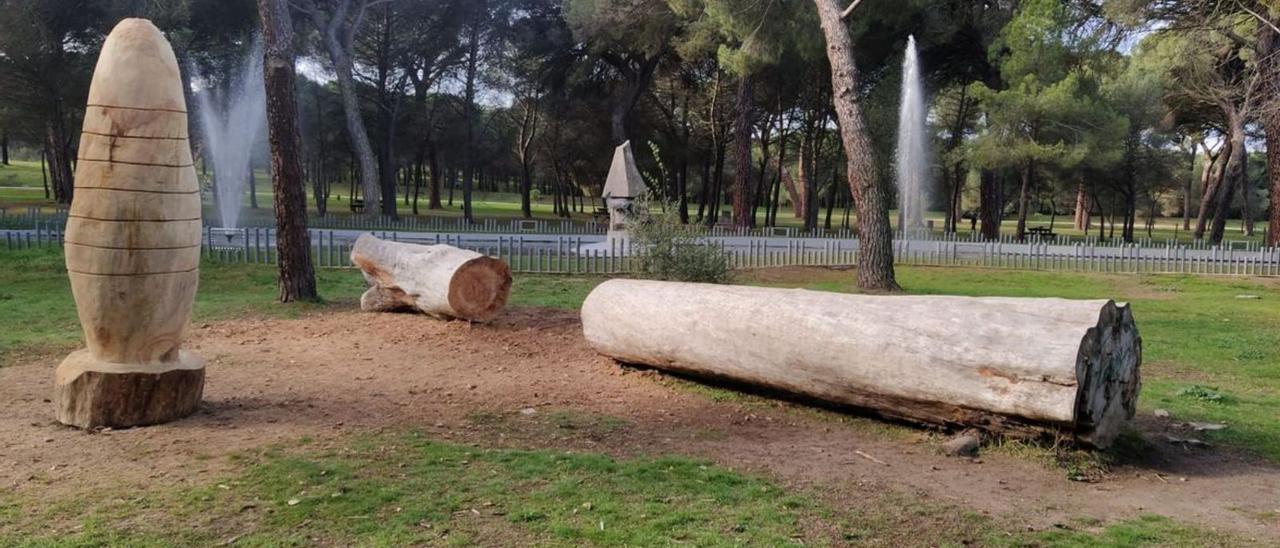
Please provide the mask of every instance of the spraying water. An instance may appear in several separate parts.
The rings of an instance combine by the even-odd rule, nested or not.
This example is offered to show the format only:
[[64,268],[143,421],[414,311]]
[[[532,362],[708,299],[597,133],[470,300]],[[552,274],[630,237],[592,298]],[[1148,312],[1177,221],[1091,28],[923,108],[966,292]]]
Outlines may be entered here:
[[928,185],[930,159],[928,153],[927,114],[914,37],[910,36],[904,58],[896,160],[897,166],[896,170],[899,201],[899,228],[904,231],[924,228],[924,214],[929,202]]
[[247,58],[229,88],[225,101],[216,101],[210,89],[197,95],[204,143],[209,152],[207,159],[211,161],[214,173],[214,184],[219,221],[222,228],[236,228],[246,184],[251,176],[250,165],[253,148],[265,123],[265,91],[262,66],[263,54],[261,41],[255,40]]

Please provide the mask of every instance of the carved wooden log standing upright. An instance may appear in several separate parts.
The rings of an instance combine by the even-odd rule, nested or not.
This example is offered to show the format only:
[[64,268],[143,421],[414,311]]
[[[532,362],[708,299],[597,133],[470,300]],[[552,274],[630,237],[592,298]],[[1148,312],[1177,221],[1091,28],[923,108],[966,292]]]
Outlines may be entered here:
[[1141,341],[1128,306],[1097,300],[850,295],[799,290],[612,279],[594,289],[581,308],[584,336],[597,351],[619,360],[692,375],[730,380],[870,409],[889,417],[949,426],[969,426],[1020,434],[1062,429],[1093,446],[1107,447],[1135,412],[1140,382]]
[[193,413],[201,399],[205,372],[201,359],[180,349],[197,287],[201,237],[201,201],[189,144],[186,107],[177,61],[166,39],[148,20],[128,18],[117,25],[105,42],[90,87],[75,180],[75,194],[66,229],[66,264],[88,348],[73,353],[56,369],[55,400],[58,421],[83,428],[136,426],[164,422]]

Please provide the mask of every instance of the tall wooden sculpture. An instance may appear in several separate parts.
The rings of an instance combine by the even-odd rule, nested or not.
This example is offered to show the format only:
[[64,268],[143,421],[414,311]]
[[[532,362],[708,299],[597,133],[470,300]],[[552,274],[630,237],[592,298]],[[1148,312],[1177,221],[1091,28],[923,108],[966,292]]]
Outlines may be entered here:
[[81,139],[75,182],[75,197],[69,214],[65,244],[67,269],[88,348],[74,352],[56,369],[55,402],[58,421],[81,428],[137,426],[164,422],[193,413],[201,399],[204,380],[203,360],[180,349],[197,287],[201,237],[201,201],[188,138],[188,119],[178,65],[171,47],[156,27],[144,19],[126,19],[118,24],[104,43],[92,80]]

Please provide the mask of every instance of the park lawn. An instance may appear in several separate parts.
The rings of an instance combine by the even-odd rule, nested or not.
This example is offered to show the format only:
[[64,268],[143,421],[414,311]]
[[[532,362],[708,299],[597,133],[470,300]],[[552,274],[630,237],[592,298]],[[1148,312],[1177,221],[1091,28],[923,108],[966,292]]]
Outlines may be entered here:
[[11,160],[10,165],[0,165],[0,187],[28,187],[43,188],[43,179],[40,161],[31,161]]
[[608,545],[786,546],[870,543],[885,545],[1097,546],[1244,545],[1243,540],[1145,515],[1099,528],[1097,522],[1064,524],[1057,530],[1033,532],[949,504],[927,502],[909,495],[869,494],[867,502],[834,508],[817,491],[783,488],[765,477],[729,470],[705,461],[670,455],[617,459],[597,454],[547,450],[488,449],[431,440],[415,431],[361,435],[335,443],[307,440],[234,454],[231,458],[235,471],[225,477],[205,478],[189,488],[137,487],[124,497],[115,489],[103,489],[51,504],[27,504],[0,491],[0,544],[7,546],[152,546],[233,544],[240,546],[328,545],[536,545],[551,546]]
[[[62,351],[80,344],[82,336],[61,251],[53,248],[0,252],[0,366],[4,365],[15,351]],[[200,285],[192,321],[198,322],[256,315],[279,317],[294,317],[327,307],[326,303],[303,303],[287,306],[276,303],[276,274],[271,268],[221,264],[206,261],[202,266]],[[318,285],[328,301],[347,302],[357,299],[365,286],[357,272],[323,269],[318,271]]]
[[[38,163],[16,161],[12,175],[20,188],[0,183],[0,208],[23,208],[34,205],[46,206],[50,211],[58,206],[52,201],[44,198]],[[473,213],[476,218],[508,220],[522,217],[519,197],[516,193],[493,192],[475,192],[473,196]],[[268,176],[260,171],[257,196],[259,208],[251,208],[248,196],[244,198],[241,219],[251,220],[251,226],[271,226],[273,222],[271,207],[273,197]],[[1137,232],[1137,238],[1150,238],[1156,242],[1174,240],[1187,244],[1194,240],[1191,233],[1181,230],[1181,218],[1161,217],[1156,220],[1155,227],[1149,236],[1142,221]],[[1028,227],[1053,227],[1054,233],[1080,238],[1085,232],[1071,228],[1071,218],[1060,214],[1054,220],[1050,215],[1034,214],[1028,216]],[[438,210],[428,210],[426,196],[419,197],[419,217],[458,218],[462,217],[461,194],[456,188],[454,206],[447,205],[447,188],[442,197],[446,207]],[[1257,221],[1253,237],[1243,235],[1238,218],[1228,222],[1224,241],[1261,243],[1266,232],[1267,222]],[[350,216],[349,197],[336,187],[328,205],[328,214],[339,217]],[[553,214],[552,197],[542,196],[531,203],[533,219],[561,220]],[[804,223],[792,215],[790,206],[784,206],[778,213],[778,227],[801,228]],[[587,199],[584,213],[573,213],[572,220],[583,222],[593,220],[593,214],[600,205],[597,200]],[[940,235],[943,224],[942,212],[933,211],[926,214],[926,218],[934,222],[935,233]],[[1007,218],[1001,226],[1001,233],[1010,236],[1016,233],[1016,218]],[[403,217],[412,216],[412,206],[398,198],[396,211]],[[971,234],[969,221],[963,220],[957,228],[958,237],[967,238]],[[218,216],[206,194],[206,217],[212,219]],[[833,229],[841,229],[842,209],[832,215]],[[308,199],[308,210],[314,215],[317,211],[314,201]],[[896,209],[890,211],[890,219],[896,226],[897,218]],[[1098,237],[1097,223],[1088,235]],[[827,213],[824,208],[819,215],[820,226]],[[696,213],[697,205],[691,203],[691,215]],[[0,168],[0,179],[6,173]],[[30,173],[34,165],[34,179]]]
[[[953,268],[899,267],[899,280],[909,293],[1081,298],[1110,298],[1131,303],[1144,341],[1143,389],[1140,412],[1167,409],[1175,420],[1225,422],[1226,430],[1202,433],[1206,441],[1241,447],[1280,463],[1280,346],[1273,343],[1280,328],[1280,280],[1178,275],[1117,275]],[[54,250],[0,251],[0,365],[18,351],[64,351],[79,343],[81,336],[60,251]],[[196,322],[255,315],[292,317],[329,307],[352,308],[365,284],[356,270],[319,269],[320,290],[326,302],[288,306],[275,303],[275,271],[267,266],[218,264],[205,261],[194,316]],[[602,277],[518,275],[510,299],[511,305],[576,309]],[[738,283],[808,288],[829,291],[853,291],[852,272],[805,268],[794,275],[778,275],[779,269],[739,273]]]

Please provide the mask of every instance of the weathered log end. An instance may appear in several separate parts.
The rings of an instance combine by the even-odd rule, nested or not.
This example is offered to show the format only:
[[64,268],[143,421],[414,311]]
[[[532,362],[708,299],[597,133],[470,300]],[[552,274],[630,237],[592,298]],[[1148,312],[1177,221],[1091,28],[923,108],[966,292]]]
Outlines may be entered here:
[[69,355],[56,370],[54,402],[57,420],[64,424],[86,429],[102,427],[123,428],[164,423],[190,415],[197,410],[203,394],[205,371],[202,359],[182,350],[175,362],[163,364],[135,365],[104,362],[94,358],[88,350],[80,350]]
[[1140,387],[1141,340],[1129,306],[1109,301],[1102,309],[1096,327],[1088,330],[1082,340],[1077,361],[1077,379],[1078,384],[1075,414],[1076,435],[1079,440],[1098,448],[1107,448],[1120,433],[1124,424],[1135,416]]
[[439,318],[455,318],[480,322],[492,320],[505,308],[512,282],[511,268],[504,262],[476,252],[445,245],[424,245],[386,241],[367,234],[358,238],[351,251],[351,259],[361,270],[371,287],[361,297],[361,309],[367,311],[390,311],[414,309]]
[[478,321],[489,321],[496,317],[505,307],[510,291],[513,279],[509,266],[503,261],[486,256],[480,256],[464,263],[455,271],[449,284],[448,302],[457,317]]

